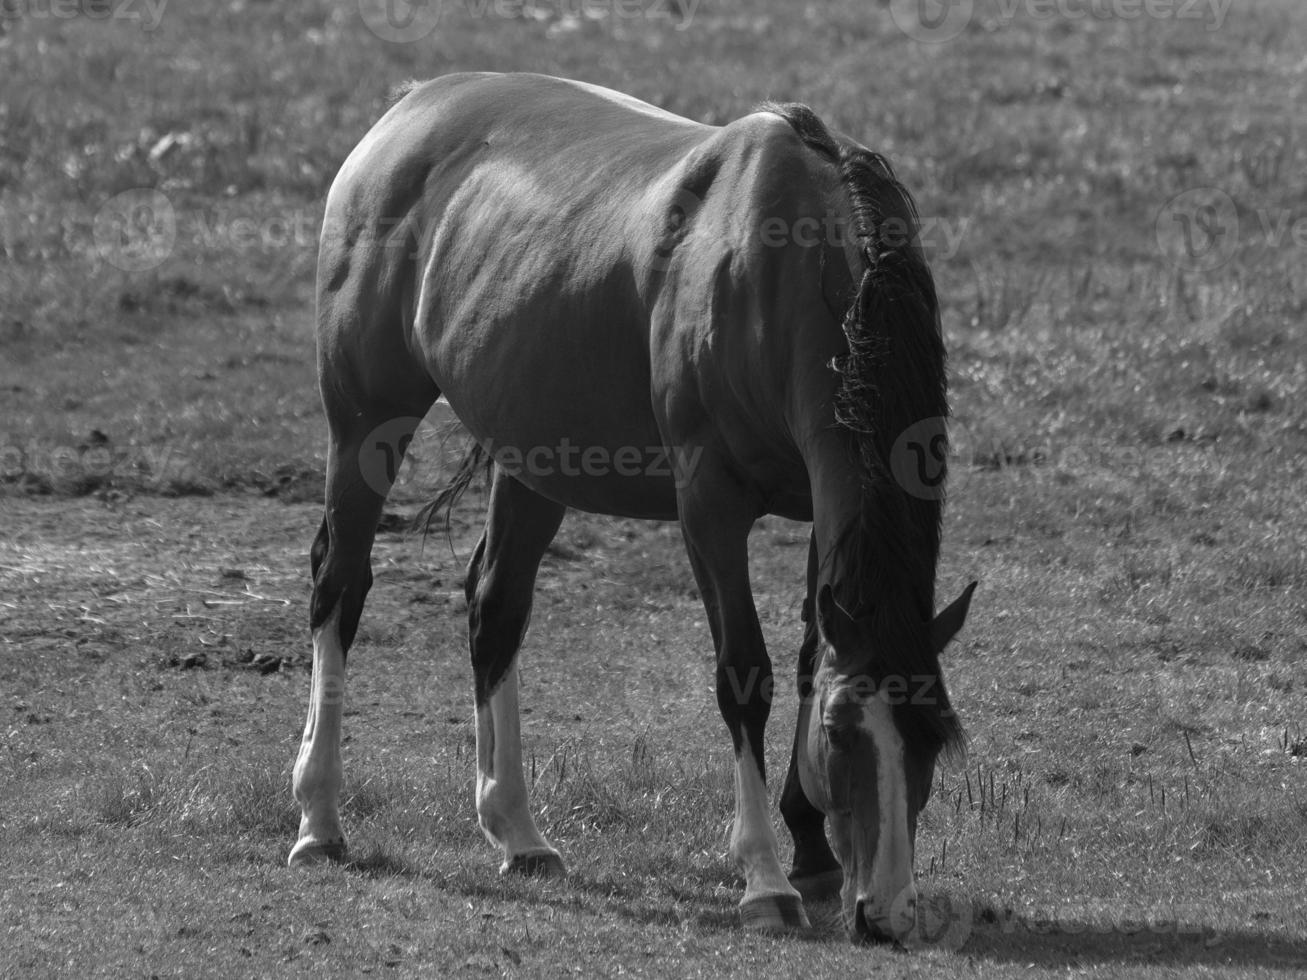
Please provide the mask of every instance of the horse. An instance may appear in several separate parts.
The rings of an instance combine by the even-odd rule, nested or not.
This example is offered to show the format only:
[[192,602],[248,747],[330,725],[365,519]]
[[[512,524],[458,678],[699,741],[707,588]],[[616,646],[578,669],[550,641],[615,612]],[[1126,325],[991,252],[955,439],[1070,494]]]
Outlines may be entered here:
[[[853,941],[902,941],[915,923],[913,860],[917,818],[928,797],[938,757],[961,749],[966,738],[943,685],[938,654],[964,623],[975,582],[937,616],[934,596],[947,446],[945,356],[934,283],[918,240],[915,203],[883,157],[828,129],[806,105],[773,103],[723,127],[698,123],[622,94],[581,82],[527,74],[464,73],[410,86],[349,154],[327,194],[316,281],[318,375],[329,434],[324,515],[311,550],[312,679],[306,728],[293,771],[293,794],[303,812],[291,866],[346,857],[338,808],[344,667],[372,580],[370,554],[382,506],[419,421],[442,395],[476,443],[451,492],[485,459],[491,470],[487,523],[468,565],[466,590],[476,723],[476,814],[486,838],[502,852],[501,873],[564,875],[563,858],[533,823],[522,769],[517,666],[539,564],[568,509],[679,523],[715,645],[717,703],[733,744],[735,809],[728,850],[744,877],[741,924],[766,931],[810,928],[803,901],[840,896],[843,922]],[[768,513],[811,524],[798,672],[802,706],[780,808],[795,843],[791,873],[783,869],[769,812],[763,749],[773,675],[749,584],[747,540],[755,521]]]

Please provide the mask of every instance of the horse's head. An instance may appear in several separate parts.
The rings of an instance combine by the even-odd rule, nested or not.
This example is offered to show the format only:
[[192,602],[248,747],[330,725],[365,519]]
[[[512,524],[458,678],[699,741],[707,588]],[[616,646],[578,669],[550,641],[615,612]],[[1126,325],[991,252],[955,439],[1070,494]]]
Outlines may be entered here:
[[913,663],[912,659],[882,655],[875,617],[855,618],[838,605],[828,584],[817,595],[817,617],[823,642],[818,656],[806,729],[800,732],[800,777],[806,796],[828,816],[832,845],[843,871],[842,906],[845,925],[852,940],[903,940],[915,925],[916,905],[913,864],[917,817],[928,799],[938,754],[961,741],[961,727],[951,711],[936,657],[964,623],[974,584],[929,623],[921,623],[924,662],[907,670],[881,665]]

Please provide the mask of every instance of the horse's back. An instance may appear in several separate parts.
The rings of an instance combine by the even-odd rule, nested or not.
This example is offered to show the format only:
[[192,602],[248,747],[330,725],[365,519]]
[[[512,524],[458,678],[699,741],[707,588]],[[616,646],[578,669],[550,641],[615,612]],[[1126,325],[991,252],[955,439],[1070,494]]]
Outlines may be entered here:
[[[568,186],[593,200],[597,194],[616,198],[618,187],[637,186],[716,130],[624,95],[581,82],[527,74],[465,73],[441,77],[412,87],[361,140],[342,166],[328,198],[328,211],[338,217],[378,217],[394,219],[408,212],[419,199],[431,204],[458,187],[468,175],[491,166],[547,179],[557,196]],[[618,186],[602,184],[604,177]]]

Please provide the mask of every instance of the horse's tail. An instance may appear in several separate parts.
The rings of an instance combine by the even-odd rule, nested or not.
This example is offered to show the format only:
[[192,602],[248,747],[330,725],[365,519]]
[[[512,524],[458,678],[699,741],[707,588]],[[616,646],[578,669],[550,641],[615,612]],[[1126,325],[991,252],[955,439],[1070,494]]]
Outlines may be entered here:
[[429,533],[438,516],[443,514],[441,525],[447,532],[450,527],[452,510],[480,473],[488,474],[493,462],[493,456],[474,440],[463,458],[449,483],[439,490],[434,498],[420,509],[414,518],[413,527],[421,529],[424,537]]

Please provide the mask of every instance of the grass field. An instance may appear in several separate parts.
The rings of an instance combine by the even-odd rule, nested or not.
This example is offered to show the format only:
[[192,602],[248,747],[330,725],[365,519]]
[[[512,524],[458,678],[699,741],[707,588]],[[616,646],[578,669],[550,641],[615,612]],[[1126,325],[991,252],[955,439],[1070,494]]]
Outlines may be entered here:
[[[416,9],[408,44],[389,40],[381,5],[150,4],[8,4],[0,18],[0,785],[0,976],[798,976],[1287,976],[1307,972],[1307,150],[1299,107],[1307,103],[1307,13],[1293,0],[1202,3],[959,0],[937,24],[901,1],[600,3],[451,0]],[[940,576],[941,595],[981,580],[969,624],[945,665],[972,742],[966,763],[942,772],[919,834],[917,868],[937,928],[904,953],[848,946],[827,907],[810,937],[761,938],[738,929],[739,879],[724,855],[732,802],[728,736],[715,711],[708,632],[675,527],[572,515],[545,564],[523,673],[524,723],[538,821],[571,863],[566,882],[503,880],[475,824],[473,728],[460,582],[485,501],[472,494],[456,514],[448,541],[385,530],[373,555],[378,577],[350,665],[344,815],[355,858],[347,867],[292,874],[283,865],[297,825],[288,785],[308,691],[307,548],[317,524],[324,442],[312,370],[311,283],[323,197],[336,168],[402,80],[473,68],[539,70],[611,85],[698,119],[725,122],[767,97],[808,101],[833,125],[888,154],[919,199],[945,312],[958,446]],[[753,583],[778,675],[797,649],[805,528],[769,518],[755,533]],[[408,516],[439,483],[448,449],[433,426],[395,493],[394,515]],[[768,763],[778,790],[797,704],[779,684]]]

